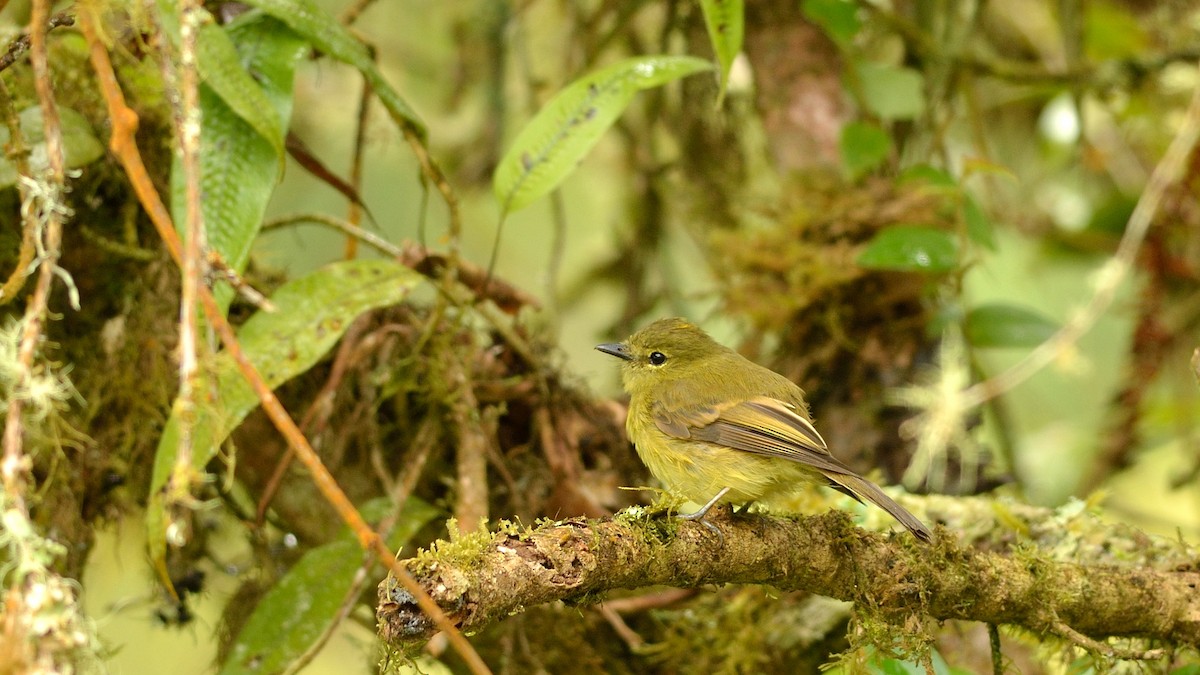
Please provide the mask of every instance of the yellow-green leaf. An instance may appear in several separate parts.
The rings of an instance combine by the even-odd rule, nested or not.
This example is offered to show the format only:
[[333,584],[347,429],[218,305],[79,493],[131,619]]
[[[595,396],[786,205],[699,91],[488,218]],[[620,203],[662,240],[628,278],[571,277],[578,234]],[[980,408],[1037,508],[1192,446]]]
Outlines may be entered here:
[[202,25],[197,38],[197,64],[202,81],[221,97],[224,103],[266,140],[270,143],[278,156],[282,159],[284,135],[283,123],[261,87],[243,67],[239,53],[224,29],[212,23]]
[[[276,120],[278,139],[270,141],[206,82],[199,89],[203,124],[199,159],[203,217],[207,244],[235,271],[241,271],[247,262],[269,201],[283,172],[282,135],[291,116],[294,66],[308,48],[299,36],[274,18],[253,11],[244,15],[224,29],[232,46],[238,51],[243,72],[253,79],[267,107],[262,113]],[[171,174],[171,206],[173,219],[181,231],[186,221],[186,194],[181,162],[177,156]],[[221,285],[215,290],[220,304],[225,308],[232,297],[231,288]]]
[[518,210],[551,191],[561,183],[625,109],[636,93],[714,67],[708,61],[687,56],[646,56],[627,59],[587,75],[564,88],[523,128],[497,167],[493,181],[494,194],[505,212]]
[[[338,262],[282,286],[271,298],[275,312],[257,312],[238,331],[238,340],[248,358],[272,389],[312,367],[337,342],[353,320],[362,312],[400,302],[423,277],[405,266],[387,259]],[[218,354],[210,376],[199,389],[203,392],[215,390],[215,403],[198,405],[193,430],[192,467],[201,473],[226,437],[260,402],[229,353]],[[152,473],[146,521],[151,560],[161,564],[166,551],[165,487],[176,462],[180,442],[178,409],[168,421],[157,448]]]
[[730,70],[734,59],[742,49],[744,34],[744,5],[742,0],[701,0],[701,6],[711,44],[720,66],[720,92],[718,98],[718,105],[723,98],[727,89]]

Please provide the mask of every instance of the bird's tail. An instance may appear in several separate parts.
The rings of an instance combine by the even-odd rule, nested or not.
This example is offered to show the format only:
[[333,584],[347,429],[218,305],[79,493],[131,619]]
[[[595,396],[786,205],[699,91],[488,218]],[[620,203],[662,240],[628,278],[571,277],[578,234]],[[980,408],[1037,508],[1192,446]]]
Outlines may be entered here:
[[932,532],[926,525],[886,494],[876,485],[870,481],[854,474],[833,474],[825,473],[826,477],[831,481],[833,488],[843,492],[861,501],[865,499],[873,503],[887,512],[904,526],[918,539],[927,543],[932,541]]

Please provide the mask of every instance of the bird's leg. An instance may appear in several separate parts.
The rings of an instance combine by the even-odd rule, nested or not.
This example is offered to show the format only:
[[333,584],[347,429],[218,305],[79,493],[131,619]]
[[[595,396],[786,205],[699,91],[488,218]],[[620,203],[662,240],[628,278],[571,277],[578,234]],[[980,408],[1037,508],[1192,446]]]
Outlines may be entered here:
[[720,531],[714,524],[707,521],[705,517],[711,508],[723,497],[730,491],[731,487],[726,487],[721,490],[700,509],[690,514],[678,514],[676,517],[683,520],[694,520],[698,521],[718,536],[723,543],[723,535]]

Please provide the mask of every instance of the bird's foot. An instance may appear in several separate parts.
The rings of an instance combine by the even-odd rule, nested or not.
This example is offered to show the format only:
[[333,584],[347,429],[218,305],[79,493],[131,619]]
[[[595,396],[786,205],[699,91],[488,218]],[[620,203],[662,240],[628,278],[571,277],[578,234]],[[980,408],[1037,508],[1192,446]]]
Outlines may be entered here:
[[723,534],[716,525],[706,520],[705,517],[715,504],[730,491],[730,487],[725,487],[719,492],[702,507],[698,510],[689,514],[678,514],[676,517],[682,520],[697,521],[716,534],[721,544],[725,543]]

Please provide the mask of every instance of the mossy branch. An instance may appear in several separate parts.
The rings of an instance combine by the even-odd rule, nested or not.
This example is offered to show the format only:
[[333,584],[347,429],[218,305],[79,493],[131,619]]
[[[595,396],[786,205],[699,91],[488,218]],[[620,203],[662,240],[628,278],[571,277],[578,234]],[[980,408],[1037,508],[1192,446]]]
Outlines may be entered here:
[[[611,590],[661,585],[687,587],[729,583],[767,584],[787,591],[806,591],[857,603],[881,618],[899,623],[910,617],[968,620],[1009,625],[1071,639],[1063,630],[1098,640],[1110,637],[1143,637],[1178,645],[1200,645],[1200,571],[1182,561],[1196,557],[1177,548],[1163,556],[1164,544],[1127,528],[1111,528],[1103,546],[1074,546],[1064,562],[1062,541],[1046,541],[1037,535],[1038,527],[1019,526],[1028,536],[1007,535],[968,545],[953,531],[940,527],[934,545],[924,545],[903,533],[888,538],[857,527],[841,512],[791,519],[758,514],[731,514],[723,510],[708,517],[723,532],[723,541],[700,524],[659,518],[574,519],[522,531],[509,527],[498,533],[443,545],[403,563],[462,631],[475,631],[527,607],[556,600],[581,602]],[[388,578],[379,586],[379,635],[399,649],[428,638],[434,628],[403,589]],[[1042,509],[1042,529],[1069,530],[1094,542],[1096,530],[1063,520],[1062,514]],[[974,504],[969,508],[995,524],[1020,524],[1028,513],[996,515],[991,500],[957,500]],[[1137,552],[1114,559],[1113,550]]]

